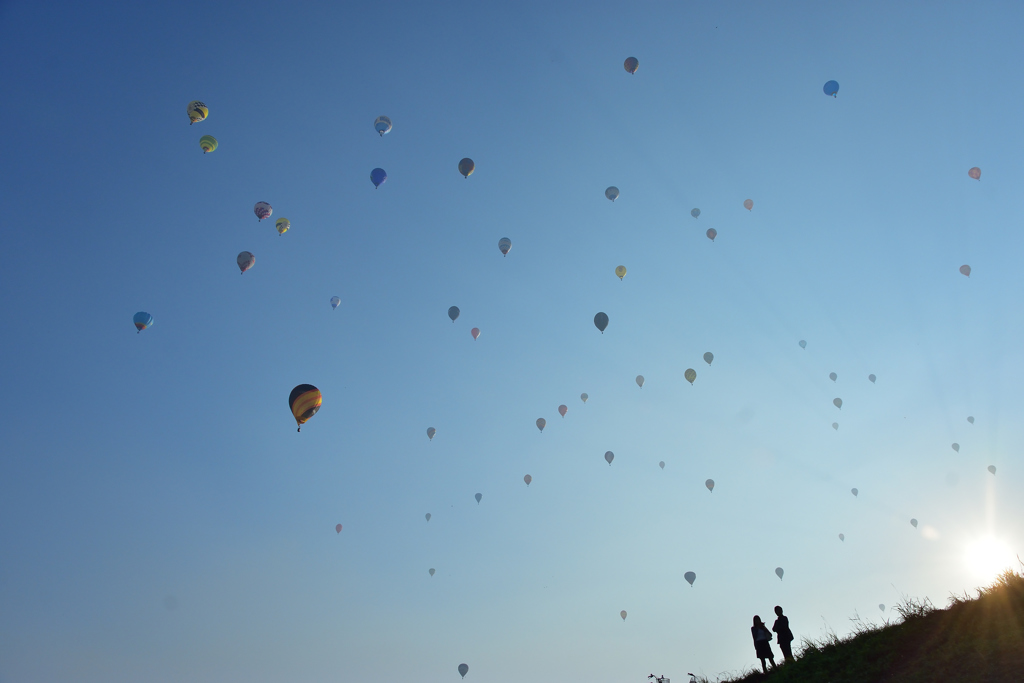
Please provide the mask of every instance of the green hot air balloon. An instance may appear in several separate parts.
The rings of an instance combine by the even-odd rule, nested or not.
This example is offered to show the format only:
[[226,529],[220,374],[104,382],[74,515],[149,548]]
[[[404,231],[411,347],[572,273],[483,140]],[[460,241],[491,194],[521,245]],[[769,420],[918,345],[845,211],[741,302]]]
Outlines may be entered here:
[[199,144],[204,154],[215,151],[218,146],[218,141],[213,136],[205,135],[200,138]]
[[695,370],[689,367],[684,373],[684,377],[692,386],[697,375]]

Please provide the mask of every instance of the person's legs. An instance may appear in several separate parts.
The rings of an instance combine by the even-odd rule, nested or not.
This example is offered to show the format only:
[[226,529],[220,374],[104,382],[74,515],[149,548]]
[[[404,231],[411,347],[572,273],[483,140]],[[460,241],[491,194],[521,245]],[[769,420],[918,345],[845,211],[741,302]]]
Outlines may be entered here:
[[776,667],[773,656],[770,656],[769,659],[773,669]]
[[763,673],[767,674],[767,668],[764,657],[760,657],[760,661],[762,665]]

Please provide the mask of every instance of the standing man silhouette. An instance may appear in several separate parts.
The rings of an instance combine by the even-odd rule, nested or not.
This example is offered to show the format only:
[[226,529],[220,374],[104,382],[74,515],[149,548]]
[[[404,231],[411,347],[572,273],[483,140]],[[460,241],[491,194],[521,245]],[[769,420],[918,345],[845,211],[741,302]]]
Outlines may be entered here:
[[774,608],[777,618],[771,630],[777,634],[777,641],[786,661],[793,661],[791,647],[791,643],[794,637],[790,629],[788,617],[784,616],[782,608],[779,605]]

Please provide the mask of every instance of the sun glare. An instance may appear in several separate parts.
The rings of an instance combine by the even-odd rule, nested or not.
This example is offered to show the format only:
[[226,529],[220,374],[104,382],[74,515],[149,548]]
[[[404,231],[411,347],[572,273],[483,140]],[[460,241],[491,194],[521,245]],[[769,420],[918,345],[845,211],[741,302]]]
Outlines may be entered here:
[[991,581],[1005,570],[1013,567],[1016,562],[1016,558],[1007,544],[991,536],[987,536],[976,541],[968,546],[966,557],[967,566],[977,579],[985,581]]

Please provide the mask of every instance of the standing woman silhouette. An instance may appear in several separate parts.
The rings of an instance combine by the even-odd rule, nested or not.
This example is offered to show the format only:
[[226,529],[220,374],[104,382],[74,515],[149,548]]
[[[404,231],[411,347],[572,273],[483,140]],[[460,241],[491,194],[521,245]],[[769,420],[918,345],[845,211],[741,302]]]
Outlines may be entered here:
[[775,667],[774,656],[770,646],[770,641],[772,637],[771,633],[758,615],[753,616],[753,624],[751,631],[755,646],[756,655],[760,660],[764,674],[768,671],[764,660],[768,659],[771,662],[773,670]]

